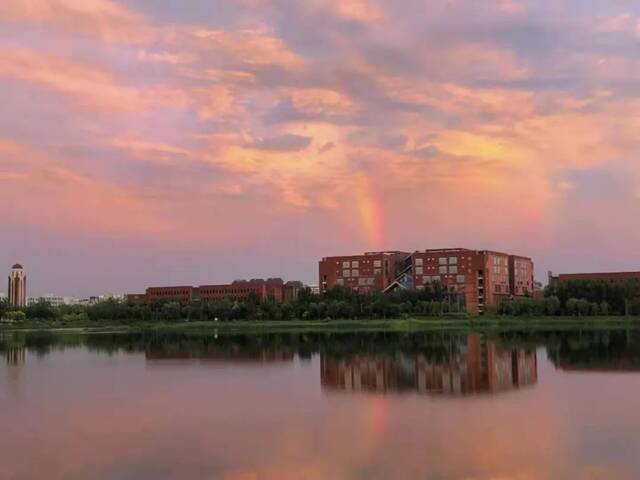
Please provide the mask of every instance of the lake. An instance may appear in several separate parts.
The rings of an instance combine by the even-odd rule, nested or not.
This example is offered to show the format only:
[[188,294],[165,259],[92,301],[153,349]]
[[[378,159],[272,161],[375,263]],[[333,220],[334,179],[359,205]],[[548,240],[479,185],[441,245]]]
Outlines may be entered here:
[[402,333],[311,333],[248,335],[208,333],[66,334],[37,333],[0,334],[0,479],[205,479],[240,480],[267,479],[469,479],[640,479],[640,330],[605,331],[468,333],[444,332]]

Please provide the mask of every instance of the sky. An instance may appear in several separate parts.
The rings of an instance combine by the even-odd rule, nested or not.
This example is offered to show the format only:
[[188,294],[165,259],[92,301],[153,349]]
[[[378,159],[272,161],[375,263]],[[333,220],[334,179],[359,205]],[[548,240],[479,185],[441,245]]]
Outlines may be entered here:
[[219,283],[239,278],[272,277],[317,282],[317,261],[324,256],[385,249],[409,251],[449,247],[499,250],[533,257],[539,280],[548,272],[640,270],[640,3],[635,0],[236,0],[6,0],[0,8],[0,270],[20,261],[27,270],[31,294],[53,293],[71,295],[143,291],[146,286]]

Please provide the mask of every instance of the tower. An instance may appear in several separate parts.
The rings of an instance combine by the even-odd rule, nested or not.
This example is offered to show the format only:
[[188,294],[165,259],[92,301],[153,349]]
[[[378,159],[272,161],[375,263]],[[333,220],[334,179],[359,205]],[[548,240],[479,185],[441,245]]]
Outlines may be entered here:
[[26,306],[26,275],[23,268],[20,264],[16,264],[12,267],[8,282],[8,297],[9,305],[17,307],[22,307]]

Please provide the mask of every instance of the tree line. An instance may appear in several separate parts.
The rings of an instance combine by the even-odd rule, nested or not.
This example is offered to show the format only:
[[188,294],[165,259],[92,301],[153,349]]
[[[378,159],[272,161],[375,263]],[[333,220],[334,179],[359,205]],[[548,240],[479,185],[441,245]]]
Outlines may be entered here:
[[418,291],[399,291],[386,294],[379,292],[365,295],[344,287],[337,287],[325,293],[315,294],[309,289],[302,289],[295,300],[279,302],[272,298],[262,299],[253,293],[244,299],[227,298],[210,302],[194,301],[186,303],[171,301],[140,303],[112,300],[107,300],[91,305],[67,305],[55,307],[43,301],[20,309],[11,308],[5,303],[0,305],[0,317],[16,321],[28,319],[32,320],[95,321],[128,322],[136,321],[147,322],[185,320],[193,321],[270,320],[376,319],[395,318],[406,316],[437,316],[464,313],[466,309],[462,297],[449,295],[443,286],[435,284],[424,290]]
[[626,315],[640,315],[640,287],[636,281],[614,282],[599,280],[572,280],[572,281],[552,283],[545,288],[545,297],[540,299],[528,297],[507,300],[498,306],[498,313],[503,315],[520,316],[552,316],[563,315],[567,316]]
[[[337,287],[325,293],[315,294],[308,289],[302,289],[295,300],[278,302],[271,298],[261,299],[255,294],[243,299],[228,298],[209,302],[195,301],[187,303],[168,301],[149,303],[136,303],[113,300],[107,300],[91,305],[76,305],[55,307],[46,302],[40,302],[21,308],[10,307],[5,300],[0,300],[0,318],[13,321],[34,320],[74,322],[168,322],[178,320],[200,321],[273,320],[377,319],[464,314],[466,309],[463,295],[449,294],[443,285],[435,283],[424,290],[412,291],[402,290],[389,293],[375,292],[371,294],[362,294],[344,287]],[[544,298],[521,297],[508,299],[492,309],[487,308],[487,314],[496,314],[504,316],[559,316],[640,315],[640,289],[637,283],[578,280],[549,285],[546,289]]]

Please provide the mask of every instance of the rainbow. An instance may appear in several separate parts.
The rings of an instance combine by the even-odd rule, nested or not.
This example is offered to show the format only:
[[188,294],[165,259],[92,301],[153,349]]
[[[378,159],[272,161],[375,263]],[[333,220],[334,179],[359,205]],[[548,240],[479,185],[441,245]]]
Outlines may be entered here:
[[356,190],[356,198],[358,210],[363,230],[370,248],[377,250],[383,250],[385,242],[384,225],[382,209],[382,203],[369,178],[365,174],[359,175]]

